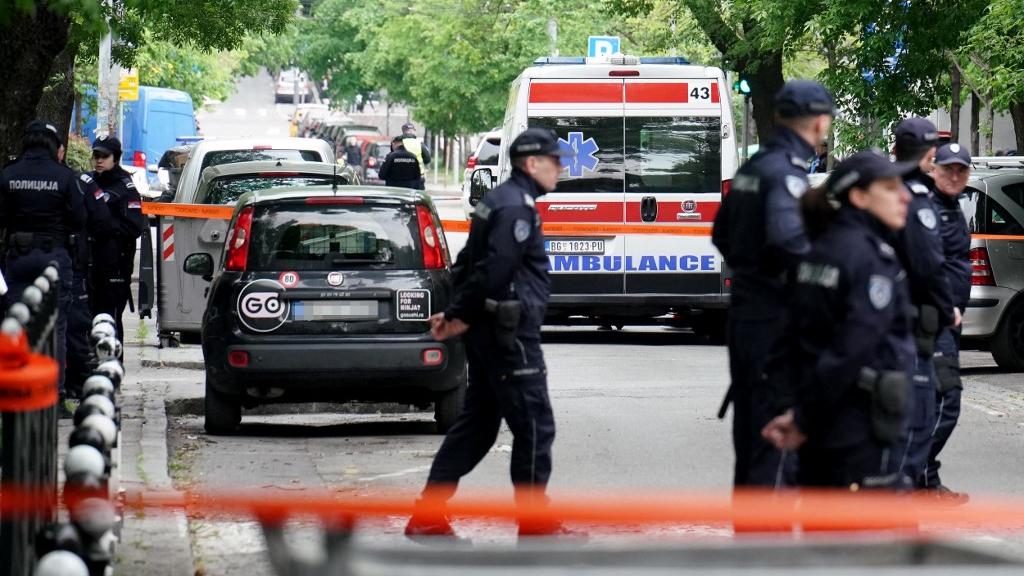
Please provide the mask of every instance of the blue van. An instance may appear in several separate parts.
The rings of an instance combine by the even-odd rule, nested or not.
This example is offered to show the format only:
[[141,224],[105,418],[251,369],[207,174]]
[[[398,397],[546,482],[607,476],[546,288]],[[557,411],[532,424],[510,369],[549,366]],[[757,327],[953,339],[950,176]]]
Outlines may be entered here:
[[197,136],[193,103],[189,94],[178,90],[146,86],[139,86],[139,100],[125,102],[122,128],[123,164],[149,169],[149,180],[156,181],[156,165],[166,150],[179,144],[179,138]]

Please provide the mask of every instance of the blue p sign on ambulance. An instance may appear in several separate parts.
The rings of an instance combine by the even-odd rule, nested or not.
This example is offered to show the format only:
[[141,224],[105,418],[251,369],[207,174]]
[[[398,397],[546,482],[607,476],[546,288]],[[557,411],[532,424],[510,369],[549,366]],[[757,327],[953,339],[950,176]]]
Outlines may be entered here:
[[615,36],[588,36],[588,57],[599,57],[610,56],[620,52],[620,38]]

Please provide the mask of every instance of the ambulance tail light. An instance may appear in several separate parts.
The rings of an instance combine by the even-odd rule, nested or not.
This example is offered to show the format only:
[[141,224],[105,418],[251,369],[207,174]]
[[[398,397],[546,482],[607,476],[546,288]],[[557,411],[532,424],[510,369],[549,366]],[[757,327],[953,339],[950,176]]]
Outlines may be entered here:
[[970,249],[969,254],[972,269],[971,282],[972,286],[994,286],[996,285],[987,250],[987,248],[981,247]]
[[146,168],[146,154],[141,151],[135,151],[133,155],[132,162],[133,166],[142,168]]
[[473,170],[475,167],[477,163],[478,159],[476,155],[474,154],[469,157],[467,161],[466,169],[469,170]]
[[445,260],[441,241],[431,213],[427,207],[418,204],[417,209],[417,217],[420,234],[421,246],[423,254],[423,264],[425,269],[441,269],[445,267]]
[[226,244],[227,254],[224,269],[228,271],[240,272],[246,270],[253,215],[253,206],[247,206],[240,211],[234,226],[227,236]]
[[728,180],[723,180],[722,185],[721,194],[723,198],[730,192],[731,188],[731,184],[732,180],[730,179]]

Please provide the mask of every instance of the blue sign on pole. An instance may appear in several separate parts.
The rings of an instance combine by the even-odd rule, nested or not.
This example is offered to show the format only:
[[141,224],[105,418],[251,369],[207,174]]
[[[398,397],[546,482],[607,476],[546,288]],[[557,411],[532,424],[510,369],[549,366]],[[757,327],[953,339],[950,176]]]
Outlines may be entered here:
[[615,36],[590,36],[588,39],[588,57],[597,57],[610,56],[620,52],[620,38]]

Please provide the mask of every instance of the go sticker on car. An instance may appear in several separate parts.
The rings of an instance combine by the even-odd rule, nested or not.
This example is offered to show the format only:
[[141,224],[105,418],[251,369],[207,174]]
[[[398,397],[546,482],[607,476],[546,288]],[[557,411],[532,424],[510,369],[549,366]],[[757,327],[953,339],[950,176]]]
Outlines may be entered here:
[[265,279],[259,279],[251,282],[244,287],[239,294],[237,305],[239,321],[250,330],[261,333],[271,332],[281,327],[288,320],[290,309],[290,303],[281,297],[285,289],[281,284],[273,280]]
[[396,296],[397,304],[396,308],[397,318],[400,321],[425,321],[429,320],[431,308],[431,295],[429,290],[421,289],[405,289],[403,290],[398,290]]

